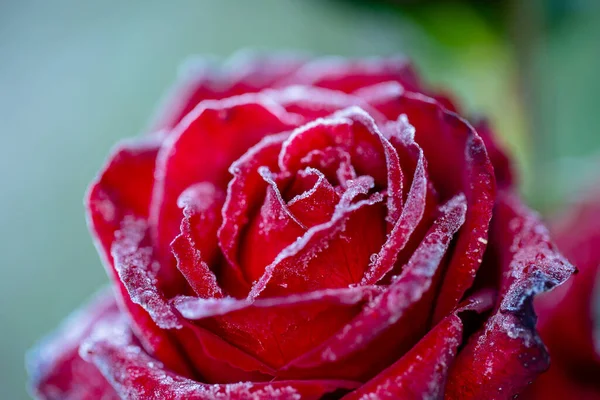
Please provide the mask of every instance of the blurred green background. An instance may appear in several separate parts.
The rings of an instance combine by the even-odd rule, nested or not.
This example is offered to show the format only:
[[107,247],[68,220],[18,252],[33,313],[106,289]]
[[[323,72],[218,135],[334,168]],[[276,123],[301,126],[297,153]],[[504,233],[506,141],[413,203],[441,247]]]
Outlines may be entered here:
[[49,331],[107,280],[86,230],[82,204],[83,193],[113,144],[119,139],[137,134],[145,126],[158,100],[173,80],[179,63],[191,54],[229,55],[239,49],[249,47],[265,50],[303,50],[318,54],[358,56],[404,52],[414,59],[429,82],[454,91],[470,113],[488,115],[501,135],[502,142],[516,154],[524,192],[531,203],[548,212],[556,208],[597,173],[600,145],[600,1],[409,1],[275,0],[137,1],[15,0],[0,2],[0,126],[2,138],[0,165],[1,268],[0,285],[0,399],[26,399],[23,354],[38,338]]

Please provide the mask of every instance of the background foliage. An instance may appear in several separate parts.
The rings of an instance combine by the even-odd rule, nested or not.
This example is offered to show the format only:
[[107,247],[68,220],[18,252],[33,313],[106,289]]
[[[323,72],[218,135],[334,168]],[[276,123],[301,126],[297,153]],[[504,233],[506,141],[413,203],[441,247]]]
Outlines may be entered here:
[[532,203],[547,212],[557,207],[597,172],[600,143],[600,80],[597,75],[600,70],[600,2],[590,1],[474,1],[470,2],[269,0],[139,1],[13,0],[0,3],[0,133],[2,140],[0,163],[0,251],[2,255],[0,283],[0,399],[26,399],[23,353],[43,334],[54,328],[64,317],[107,280],[85,226],[81,197],[115,141],[136,134],[144,127],[162,93],[172,81],[179,63],[192,53],[226,56],[245,46],[266,50],[297,49],[313,53],[358,56],[403,52],[412,57],[431,83],[454,90],[470,112],[489,116],[505,143],[517,156],[524,191]]

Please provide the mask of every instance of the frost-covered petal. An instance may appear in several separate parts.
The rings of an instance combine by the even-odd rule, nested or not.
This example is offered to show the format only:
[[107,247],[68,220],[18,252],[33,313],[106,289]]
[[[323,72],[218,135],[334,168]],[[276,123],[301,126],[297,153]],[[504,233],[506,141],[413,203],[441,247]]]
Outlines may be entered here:
[[387,203],[388,213],[386,219],[390,225],[397,221],[402,210],[403,178],[398,155],[394,148],[379,130],[373,119],[364,111],[357,107],[352,107],[341,111],[328,118],[317,120],[295,130],[283,145],[279,158],[279,166],[282,171],[294,171],[299,169],[304,156],[316,149],[325,149],[329,147],[339,147],[349,154],[355,171],[359,175],[373,176],[378,187],[387,189]]
[[[301,160],[301,166],[305,169],[301,169],[298,173],[304,172],[304,176],[299,176],[302,178],[313,176],[316,174],[324,175],[328,182],[336,187],[339,192],[347,189],[347,182],[357,178],[356,171],[352,164],[350,154],[345,150],[339,147],[330,146],[324,149],[316,149],[312,150],[305,156]],[[299,195],[302,193],[298,190],[292,188],[289,190]],[[308,173],[312,171],[315,173]]]
[[[157,285],[157,269],[147,237],[147,226],[143,219],[129,215],[120,222],[122,229],[111,231],[114,227],[103,219],[103,215],[97,211],[98,201],[107,202],[113,207],[113,199],[119,199],[119,186],[110,186],[104,180],[101,175],[98,182],[92,186],[89,196],[90,227],[96,232],[105,233],[101,237],[105,242],[98,241],[99,250],[105,259],[105,265],[117,288],[120,302],[131,317],[132,329],[145,349],[155,357],[163,362],[169,369],[188,376],[194,375],[194,369],[202,374],[207,380],[224,382],[228,379],[263,377],[272,370],[268,367],[209,332],[200,328],[190,326],[180,319],[178,315],[166,301],[165,295]],[[112,194],[113,198],[97,197],[105,191]],[[139,175],[132,178],[143,179],[144,175],[140,171]],[[122,213],[130,209],[125,202]],[[173,331],[164,327],[185,328]],[[121,160],[125,153],[121,152],[116,160]],[[151,175],[154,168],[143,171]],[[113,163],[109,163],[108,169],[115,168]],[[104,246],[112,247],[112,252],[104,247]],[[129,164],[120,162],[116,166]],[[117,232],[118,240],[113,240]],[[188,353],[187,358],[182,355]]]
[[[141,218],[147,217],[149,213],[151,193],[153,189],[155,162],[161,142],[155,138],[122,142],[112,153],[103,169],[89,187],[86,199],[87,222],[98,251],[109,276],[116,287],[116,292],[120,305],[131,316],[133,328],[146,350],[159,358],[172,369],[181,373],[190,373],[189,367],[174,343],[171,335],[158,327],[146,310],[132,301],[126,288],[118,275],[111,252],[116,232],[120,229],[123,218],[127,215],[137,215]],[[160,269],[161,279],[171,282],[177,277],[164,274],[165,270]]]
[[196,371],[207,380],[224,382],[233,379],[261,376],[273,372],[268,366],[204,329],[193,326],[183,319],[168,299],[156,278],[157,263],[152,252],[152,248],[148,246],[149,228],[144,220],[128,217],[123,220],[122,229],[117,232],[115,242],[113,243],[112,254],[115,261],[115,268],[121,281],[128,292],[130,301],[140,306],[160,329],[159,331],[169,339],[170,351],[164,356],[171,357],[185,355]]
[[177,206],[177,200],[183,191],[191,185],[200,182],[209,182],[224,190],[230,178],[229,169],[231,164],[265,136],[289,130],[299,123],[298,117],[288,113],[275,103],[257,95],[249,95],[226,99],[221,101],[204,101],[181,121],[163,145],[157,158],[156,181],[153,192],[150,219],[154,240],[165,269],[169,267],[169,245],[179,232],[180,212]]
[[110,249],[115,233],[120,227],[122,219],[126,215],[133,214],[143,218],[149,215],[150,202],[154,184],[154,175],[156,158],[161,144],[160,140],[152,138],[135,141],[126,141],[119,144],[109,157],[104,168],[90,185],[86,197],[87,221],[97,248],[103,258],[110,263]]
[[[289,210],[300,223],[308,228],[324,223],[331,219],[335,211],[335,206],[339,202],[340,198],[334,187],[329,182],[326,176],[318,170],[310,167],[308,167],[303,170],[298,171],[291,187],[286,193],[288,197],[294,193],[298,193],[289,200],[287,204]],[[357,178],[355,176],[347,175],[348,180]],[[348,181],[344,180],[344,185],[347,185]]]
[[223,299],[201,299],[190,297],[180,297],[175,300],[175,305],[184,317],[195,322],[199,326],[205,327],[236,346],[277,368],[314,347],[340,329],[361,311],[362,307],[382,291],[379,287],[363,286],[357,288],[329,289],[277,298],[257,299],[253,301],[227,298]]
[[[243,235],[240,256],[243,271],[248,281],[253,282],[259,279],[264,273],[266,267],[274,261],[282,250],[304,235],[307,230],[313,226],[326,223],[332,218],[336,206],[339,201],[339,196],[319,171],[309,169],[308,173],[303,170],[299,170],[291,183],[291,177],[277,178],[264,166],[259,168],[259,172],[268,185],[262,206],[252,218]],[[288,202],[282,197],[285,193],[286,199],[298,190],[303,190],[301,194],[296,195]],[[312,183],[312,187],[303,189],[305,185]],[[284,194],[280,192],[279,186],[283,187]]]
[[569,396],[580,399],[600,399],[600,387],[597,377],[600,373],[600,325],[597,312],[597,293],[600,293],[600,196],[600,192],[595,188],[567,209],[551,226],[557,246],[578,269],[578,273],[570,278],[568,282],[552,291],[541,295],[534,302],[536,312],[539,316],[538,329],[543,340],[549,350],[551,358],[550,370],[539,377],[525,395],[526,399],[537,399],[548,398],[549,394],[555,393],[559,396]]
[[188,399],[207,400],[230,399],[242,400],[279,399],[318,399],[326,393],[340,389],[353,389],[357,383],[344,381],[328,381],[324,380],[310,381],[243,382],[228,384],[210,384],[200,383],[173,373],[165,368],[162,364],[145,353],[136,343],[125,320],[116,318],[104,324],[97,326],[90,338],[80,347],[81,356],[97,367],[122,399],[132,400],[144,398],[165,399]]
[[165,294],[158,285],[157,272],[159,265],[154,257],[153,250],[148,239],[148,226],[145,220],[126,215],[122,222],[121,229],[115,232],[115,239],[110,250],[114,261],[114,266],[119,278],[126,288],[132,302],[143,307],[161,329],[181,328],[179,317],[168,303]]
[[498,255],[503,279],[499,294],[498,308],[478,334],[471,338],[466,346],[460,353],[450,373],[446,398],[476,398],[505,399],[519,393],[534,379],[548,368],[549,358],[545,347],[535,330],[536,317],[533,308],[533,296],[550,289],[563,282],[574,272],[574,268],[559,254],[556,248],[550,241],[548,232],[536,215],[519,201],[515,194],[502,192],[498,199],[494,218],[492,239]]
[[473,312],[480,314],[490,309],[494,302],[494,291],[485,290],[474,294],[461,304],[454,312],[439,323],[408,352],[397,361],[355,391],[345,396],[343,400],[360,399],[439,399],[443,397],[448,371],[454,361],[458,348],[462,342],[465,328],[462,320],[467,312]]
[[439,399],[443,395],[448,369],[456,354],[457,348],[461,342],[462,324],[459,317],[452,314],[443,320],[406,354],[398,361],[383,371],[358,389],[345,396],[343,400],[366,399]]
[[253,93],[270,87],[277,81],[293,73],[305,62],[303,58],[298,56],[281,54],[276,55],[252,54],[241,52],[228,59],[218,70],[211,60],[198,57],[191,59],[183,65],[177,80],[173,87],[163,101],[150,127],[150,131],[170,130],[174,127],[203,100],[219,100],[246,93]]
[[248,225],[243,238],[240,250],[240,257],[244,274],[248,282],[253,282],[259,279],[264,272],[266,266],[270,264],[284,248],[293,242],[305,232],[306,228],[293,214],[282,197],[281,193],[273,175],[266,167],[260,167],[259,172],[269,185],[266,190],[266,194],[260,209]]
[[[392,272],[388,273],[384,281],[391,275],[400,273],[402,267],[410,258],[428,231],[436,217],[438,208],[441,204],[439,195],[429,175],[427,160],[422,148],[414,140],[414,129],[405,114],[401,114],[396,121],[389,121],[381,128],[398,153],[405,178],[405,186],[410,187],[404,200],[407,210],[403,210],[404,222],[408,226],[402,229],[408,236],[408,240],[396,256],[396,260]],[[423,204],[417,204],[417,200],[423,191],[423,183],[427,184],[424,193]],[[397,236],[389,239],[403,239]],[[424,207],[421,214],[421,207]]]
[[203,182],[191,186],[182,193],[178,200],[178,206],[183,210],[183,218],[181,222],[181,232],[170,245],[177,262],[177,267],[184,276],[197,295],[204,298],[221,297],[223,293],[217,282],[216,277],[210,266],[215,266],[220,259],[219,250],[217,242],[217,231],[221,223],[221,207],[224,201],[224,192],[218,189],[212,184]]
[[393,361],[396,357],[409,349],[426,332],[435,286],[434,281],[440,277],[442,260],[454,235],[463,224],[466,208],[464,196],[458,196],[441,208],[439,217],[399,277],[397,277],[385,292],[376,298],[355,318],[340,331],[316,348],[288,364],[284,369],[291,374],[322,374],[341,377],[369,377]]
[[418,154],[411,186],[407,196],[406,202],[399,218],[393,227],[375,260],[370,266],[363,278],[361,284],[372,284],[379,281],[389,272],[393,269],[398,260],[399,256],[407,244],[410,237],[416,229],[423,219],[428,203],[428,194],[429,190],[426,169],[426,162],[422,150],[413,142],[411,143],[402,143],[395,146],[413,145],[417,148]]
[[27,368],[30,379],[29,386],[32,395],[39,399],[56,400],[88,400],[103,399],[110,400],[119,398],[117,394],[94,365],[82,359],[79,355],[79,346],[90,334],[95,324],[102,320],[120,314],[114,297],[111,291],[107,289],[99,293],[86,305],[71,315],[56,331],[36,345],[27,355]]
[[515,178],[514,177],[515,174],[512,168],[512,161],[501,147],[497,141],[497,135],[494,133],[489,121],[484,119],[482,119],[474,123],[474,128],[484,141],[488,154],[493,165],[497,183],[500,188],[509,188],[513,186]]
[[[559,250],[578,268],[578,273],[572,277],[568,283],[547,294],[541,295],[535,306],[540,315],[540,331],[545,343],[551,348],[551,357],[560,357],[564,359],[571,359],[573,364],[578,363],[592,369],[592,364],[600,369],[600,322],[598,318],[596,296],[600,289],[600,191],[596,188],[568,210],[550,226]],[[572,310],[579,310],[575,314]]]
[[276,89],[271,89],[261,92],[280,104],[289,112],[303,116],[308,121],[327,117],[336,112],[354,106],[359,107],[368,113],[373,119],[379,123],[386,121],[386,117],[373,107],[366,101],[358,96],[345,93],[340,91],[308,86],[302,86],[294,85]]
[[[372,177],[364,176],[358,178],[343,195],[330,221],[310,228],[300,237],[280,252],[274,261],[265,268],[264,273],[251,289],[249,299],[305,292],[328,288],[346,287],[359,281],[362,276],[371,256],[382,245],[385,235],[385,210],[381,204],[383,197],[377,192],[366,199],[352,202],[357,196],[366,196],[374,185]],[[363,228],[369,226],[368,230]]]
[[498,251],[502,265],[502,285],[500,289],[500,309],[507,311],[516,312],[525,307],[531,307],[530,301],[532,295],[544,292],[562,283],[574,273],[576,269],[562,255],[552,241],[548,230],[543,223],[539,215],[523,204],[517,195],[510,192],[502,192],[496,204],[493,232],[494,245],[498,247]]
[[239,253],[242,233],[250,220],[254,211],[259,208],[265,196],[268,185],[259,172],[260,167],[273,170],[277,169],[277,156],[285,139],[289,136],[288,132],[265,137],[231,165],[230,170],[233,176],[228,185],[225,203],[222,210],[223,222],[217,233],[219,244],[227,263],[223,272],[223,277],[230,294],[240,297],[246,296],[252,283],[247,281],[241,269]]
[[442,286],[433,320],[438,321],[456,306],[466,291],[472,284],[482,260],[488,239],[488,232],[495,196],[495,180],[493,167],[487,153],[483,140],[469,124],[454,113],[448,111],[433,99],[420,94],[409,92],[396,84],[381,85],[371,97],[371,104],[390,119],[395,120],[404,114],[414,129],[414,139],[423,150],[428,163],[429,175],[442,200],[463,192],[466,196],[468,204],[465,224],[461,232]]
[[410,62],[404,57],[375,58],[367,59],[347,60],[339,57],[328,57],[319,59],[306,63],[293,74],[279,82],[279,86],[287,86],[291,84],[297,84],[331,89],[349,93],[361,88],[383,82],[394,81],[399,83],[410,90],[419,91],[420,87],[419,80]]

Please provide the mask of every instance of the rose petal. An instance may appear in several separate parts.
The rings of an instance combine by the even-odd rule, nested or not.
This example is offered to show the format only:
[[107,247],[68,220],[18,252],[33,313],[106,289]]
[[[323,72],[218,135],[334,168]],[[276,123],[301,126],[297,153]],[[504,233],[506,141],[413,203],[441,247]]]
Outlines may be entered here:
[[280,81],[279,86],[287,86],[295,84],[338,90],[346,93],[350,93],[360,88],[388,81],[397,81],[409,90],[421,91],[417,75],[409,61],[403,57],[375,58],[349,61],[339,56],[319,59],[306,63],[292,75]]
[[[308,228],[329,221],[333,215],[339,197],[320,172],[313,170],[312,174],[320,175],[314,187],[300,196],[296,196],[289,202],[290,206],[285,202],[273,175],[267,167],[263,166],[258,169],[260,174],[269,185],[266,191],[266,195],[260,210],[252,219],[245,230],[240,251],[240,257],[242,261],[242,268],[247,280],[251,282],[258,280],[264,273],[266,267],[273,262],[281,251],[303,235]],[[302,169],[295,177],[295,185],[304,177]],[[290,181],[289,177],[283,180]],[[301,220],[307,221],[305,225]]]
[[[157,284],[156,275],[156,263],[150,247],[145,247],[148,241],[149,229],[145,221],[128,217],[123,220],[122,229],[117,232],[112,251],[116,270],[122,283],[128,291],[130,301],[140,305],[160,328],[163,335],[169,335],[167,339],[172,348],[167,356],[173,357],[183,353],[206,381],[223,381],[243,377],[253,378],[273,372],[269,367],[228,343],[198,327],[192,326],[182,318]],[[169,332],[168,328],[176,331]]]
[[[287,204],[290,211],[300,223],[309,228],[319,224],[325,223],[332,218],[335,211],[335,206],[339,202],[340,198],[323,173],[316,169],[308,167],[303,170],[300,170],[296,176],[292,190],[300,193],[294,196]],[[313,182],[310,188],[307,188],[311,181]]]
[[458,315],[466,312],[473,311],[480,314],[490,309],[494,302],[494,294],[490,291],[482,291],[468,298],[455,312],[448,316],[437,325],[408,352],[401,358],[358,389],[342,398],[345,400],[369,398],[386,399],[406,399],[441,398],[444,392],[448,371],[456,356],[457,350],[462,341],[463,331],[463,322]]
[[[327,376],[362,377],[372,375],[386,366],[418,340],[427,328],[431,306],[435,292],[434,280],[440,276],[440,265],[452,238],[464,221],[466,206],[464,196],[458,196],[441,208],[439,217],[403,271],[383,294],[378,297],[341,331],[318,347],[288,364],[284,369],[292,376],[299,374],[323,374]],[[377,340],[378,346],[371,346]]]
[[259,211],[248,225],[243,238],[240,250],[240,258],[242,262],[242,268],[248,282],[253,282],[259,279],[264,272],[266,266],[270,264],[284,248],[301,236],[306,231],[306,227],[296,219],[287,206],[271,173],[266,167],[260,167],[259,172],[268,185],[264,201]]
[[218,248],[216,234],[222,219],[220,212],[224,199],[224,193],[208,183],[201,183],[192,186],[184,191],[178,200],[178,204],[183,210],[184,217],[181,223],[181,232],[170,245],[177,262],[177,267],[184,276],[197,295],[204,298],[219,297],[223,296],[222,290],[218,285],[216,278],[209,265],[215,265],[218,255]]
[[496,135],[493,131],[489,121],[482,119],[474,124],[475,129],[484,141],[488,154],[493,165],[497,183],[500,188],[511,188],[514,184],[514,172],[512,168],[512,161],[505,152],[499,145],[496,139]]
[[[153,187],[155,162],[159,147],[158,139],[145,139],[137,141],[123,142],[114,150],[105,167],[91,184],[86,197],[86,208],[88,225],[98,251],[109,276],[116,287],[117,298],[122,307],[131,316],[133,328],[147,351],[159,358],[170,368],[180,373],[190,374],[190,368],[180,354],[169,333],[160,329],[145,310],[131,300],[128,293],[115,268],[111,251],[116,231],[120,229],[122,220],[125,215],[132,214],[147,216],[149,212],[150,195]],[[161,279],[170,281],[171,276],[161,275]]]
[[113,293],[109,290],[104,290],[93,298],[90,302],[74,313],[53,333],[38,344],[27,355],[27,366],[28,374],[31,380],[29,384],[32,395],[37,398],[50,400],[71,399],[91,400],[100,399],[118,399],[118,396],[96,367],[81,358],[78,351],[80,345],[92,331],[95,324],[102,320],[120,314]]
[[243,274],[240,265],[239,252],[241,235],[246,225],[250,220],[252,212],[260,207],[265,195],[268,184],[261,176],[258,171],[260,167],[266,167],[270,169],[277,169],[277,156],[285,139],[290,135],[287,133],[267,136],[256,145],[251,148],[239,159],[232,164],[230,170],[233,176],[228,185],[226,200],[222,210],[223,218],[222,224],[218,231],[218,241],[227,263],[223,272],[223,279],[232,283],[225,283],[229,293],[237,297],[242,297],[248,294],[250,286]]
[[260,381],[271,380],[274,375],[274,370],[254,357],[222,339],[207,329],[197,326],[182,318],[184,328],[175,332],[176,337],[181,347],[181,351],[186,354],[201,380],[208,383],[232,383],[244,381]]
[[534,299],[535,310],[539,317],[538,328],[543,341],[548,347],[552,361],[549,370],[537,379],[525,394],[525,399],[544,399],[552,395],[588,400],[600,398],[600,386],[597,378],[600,372],[600,326],[596,312],[596,298],[600,285],[600,223],[600,206],[598,200],[600,193],[595,189],[579,200],[557,219],[552,226],[557,245],[578,269],[578,274],[571,277],[567,283]]
[[503,193],[498,198],[493,226],[493,241],[498,248],[503,275],[503,282],[500,293],[498,310],[489,318],[481,332],[470,339],[466,347],[462,350],[450,372],[446,398],[476,398],[505,399],[519,393],[538,375],[549,367],[549,359],[545,347],[535,331],[536,318],[532,305],[532,297],[565,281],[575,270],[558,252],[550,241],[547,230],[533,212],[520,203],[515,194]]
[[154,183],[154,176],[155,162],[161,142],[153,138],[144,140],[123,142],[114,149],[104,168],[90,186],[86,196],[87,221],[97,248],[107,265],[111,263],[110,249],[115,233],[120,227],[121,221],[126,214],[134,214],[143,217],[147,217],[149,213],[149,205]]
[[358,389],[343,397],[344,400],[363,399],[434,399],[439,398],[443,395],[448,369],[455,357],[458,345],[461,343],[462,327],[461,319],[454,315],[450,315],[443,320],[403,357],[398,361],[383,371]]
[[390,119],[395,120],[404,113],[415,129],[415,141],[421,146],[428,161],[428,173],[443,200],[460,193],[467,195],[468,206],[467,217],[445,277],[434,315],[434,320],[438,321],[456,306],[466,291],[472,284],[482,260],[487,241],[488,232],[495,195],[495,180],[493,167],[487,154],[483,140],[468,123],[453,113],[448,111],[434,100],[421,94],[408,92],[396,84],[379,85],[376,92],[372,93],[371,104]]
[[497,201],[495,215],[498,221],[494,226],[494,242],[500,249],[499,253],[503,264],[500,309],[515,312],[532,305],[526,303],[531,300],[531,295],[547,291],[563,282],[575,272],[575,268],[562,256],[550,238],[550,234],[538,215],[522,203],[516,194],[509,192],[502,192]]
[[382,290],[377,287],[366,286],[358,288],[330,289],[278,298],[258,299],[254,301],[230,299],[202,299],[187,297],[182,297],[175,300],[175,305],[185,318],[199,320],[197,324],[206,327],[224,339],[276,368],[312,348],[340,329],[358,313],[365,304]]
[[[550,369],[535,380],[518,398],[528,400],[565,399],[590,400],[598,400],[600,397],[600,389],[598,386],[598,374],[597,370],[577,369],[572,369],[562,364],[556,359],[552,353],[552,348],[550,348],[552,360]],[[569,345],[573,342],[566,342]]]
[[284,87],[279,89],[271,89],[261,92],[280,104],[289,112],[303,116],[308,122],[320,118],[327,117],[336,112],[354,106],[359,107],[368,113],[377,123],[381,123],[387,120],[381,113],[360,97],[352,95],[336,90],[332,90],[308,86],[298,86],[296,85]]
[[[331,220],[324,224],[314,226],[305,232],[303,236],[280,252],[275,260],[265,268],[264,274],[253,286],[248,298],[253,299],[257,297],[279,296],[294,293],[306,292],[320,289],[344,287],[359,281],[368,263],[369,257],[382,245],[385,232],[383,226],[373,226],[373,221],[383,223],[383,208],[379,205],[383,197],[377,193],[369,198],[352,204],[352,200],[359,195],[366,195],[373,186],[373,179],[369,177],[361,177],[347,190],[337,207]],[[368,221],[370,225],[368,231],[362,229]],[[340,263],[340,258],[347,262]]]
[[156,273],[159,267],[158,263],[153,257],[153,250],[148,241],[148,225],[143,219],[137,219],[132,216],[126,216],[122,222],[121,229],[115,233],[115,239],[111,248],[111,252],[114,262],[114,267],[121,281],[127,290],[131,300],[145,309],[161,329],[182,328],[179,317],[168,303],[164,294],[157,286],[157,280]]
[[[134,144],[128,144],[118,149],[107,165],[106,169],[91,186],[88,195],[88,220],[93,234],[97,239],[97,245],[110,275],[118,289],[119,299],[131,317],[133,329],[147,351],[163,362],[172,370],[187,376],[193,376],[191,363],[205,376],[215,380],[224,381],[227,377],[256,376],[255,370],[261,373],[270,373],[269,368],[211,334],[198,328],[194,328],[189,332],[185,330],[175,333],[159,328],[151,316],[159,317],[166,313],[166,318],[159,323],[178,326],[177,317],[165,302],[164,293],[155,286],[156,270],[148,259],[149,249],[144,250],[138,255],[134,244],[145,239],[140,231],[145,231],[143,220],[128,215],[126,223],[131,228],[121,232],[121,236],[126,233],[132,233],[133,238],[121,238],[126,242],[117,245],[121,260],[120,265],[121,275],[128,277],[128,288],[121,279],[113,263],[113,257],[110,250],[114,243],[115,230],[121,225],[121,219],[133,209],[126,196],[120,194],[122,189],[127,194],[127,187],[132,180],[150,181],[154,173],[154,160],[156,149],[152,152],[147,151],[147,146],[141,147]],[[139,300],[150,312],[131,300],[128,290],[137,295]],[[140,165],[135,176],[127,174],[134,165]],[[186,360],[181,356],[187,351],[191,356],[191,360]],[[136,287],[138,283],[147,287],[148,292]],[[226,362],[219,359],[225,356],[231,356]],[[114,176],[121,179],[107,179]],[[115,212],[106,213],[107,209]]]
[[542,295],[536,302],[536,310],[540,315],[540,330],[542,338],[549,347],[553,358],[560,357],[561,361],[570,363],[572,368],[577,365],[589,371],[600,368],[600,326],[597,315],[596,296],[600,287],[600,218],[600,191],[595,188],[553,224],[552,229],[558,247],[578,269],[578,274],[572,277],[569,284],[563,285],[550,293]]
[[223,384],[212,385],[196,382],[173,373],[164,368],[162,364],[145,353],[135,343],[125,321],[117,319],[108,324],[98,326],[91,337],[82,345],[80,352],[84,358],[96,365],[122,399],[154,398],[183,399],[215,399],[225,398],[245,400],[264,399],[286,399],[299,398],[318,399],[326,393],[340,389],[352,389],[357,385],[353,382],[341,381],[288,381]]
[[337,187],[339,192],[344,192],[339,189],[347,189],[347,182],[357,177],[356,172],[352,164],[350,154],[342,148],[330,146],[324,149],[319,149],[311,150],[306,156],[301,159],[301,166],[306,170],[309,168],[318,171],[326,177],[329,182]]
[[169,130],[173,128],[190,112],[201,102],[205,100],[218,100],[246,93],[253,93],[272,86],[274,82],[296,71],[304,62],[303,58],[286,55],[266,55],[239,53],[232,57],[217,71],[208,59],[198,58],[193,59],[184,64],[176,83],[162,102],[156,117],[150,126],[152,131]]
[[257,95],[230,98],[220,101],[204,101],[181,121],[163,145],[157,158],[156,179],[152,200],[150,220],[154,238],[163,264],[169,264],[169,245],[179,232],[180,212],[177,206],[177,200],[182,192],[190,185],[201,182],[209,182],[220,188],[225,188],[230,178],[228,169],[231,164],[266,135],[282,132],[290,129],[298,124],[298,117],[288,113],[275,103]]
[[279,166],[282,171],[295,171],[300,168],[303,156],[317,149],[324,149],[335,146],[340,147],[351,156],[352,164],[358,175],[368,175],[374,177],[378,186],[387,188],[387,202],[388,214],[386,218],[390,226],[397,221],[402,210],[402,201],[403,191],[402,184],[403,178],[398,155],[394,148],[385,137],[381,134],[372,118],[358,107],[351,107],[335,114],[330,118],[315,121],[295,130],[283,145],[279,158]]
[[[409,201],[408,194],[416,195],[422,188],[422,179],[419,167],[422,162],[425,175],[426,189],[423,204],[417,204],[416,199],[410,199],[412,203],[406,212],[420,214],[419,208],[423,206],[423,212],[419,221],[405,219],[405,223],[413,230],[403,248],[400,248],[392,272],[387,274],[386,280],[391,274],[399,274],[403,265],[408,261],[423,239],[436,217],[438,208],[441,204],[438,194],[429,176],[427,165],[427,160],[421,147],[414,141],[415,129],[408,121],[406,114],[401,114],[396,121],[389,121],[384,126],[384,133],[398,152],[401,162],[401,167],[405,173],[405,177],[413,177],[413,183],[407,179],[405,185],[418,190],[407,194],[405,202]],[[416,225],[413,229],[412,226],[416,221]],[[412,216],[407,213],[406,217]]]
[[[411,187],[408,193],[406,203],[398,220],[389,235],[385,243],[379,252],[375,261],[370,267],[363,277],[361,284],[373,284],[379,281],[389,272],[393,269],[398,260],[398,257],[407,244],[409,239],[423,218],[427,204],[428,190],[428,180],[423,152],[414,141],[407,140],[403,143],[399,143],[395,148],[414,145],[418,152],[418,156]],[[397,124],[402,125],[403,121],[398,121]]]
[[483,255],[488,243],[489,224],[492,216],[495,194],[495,181],[492,169],[483,144],[480,138],[472,136],[468,140],[466,151],[469,165],[466,169],[465,185],[468,202],[467,218],[458,239],[454,253],[444,277],[444,284],[441,289],[434,314],[434,321],[439,320],[451,306],[457,304],[473,283],[477,272],[483,260]]

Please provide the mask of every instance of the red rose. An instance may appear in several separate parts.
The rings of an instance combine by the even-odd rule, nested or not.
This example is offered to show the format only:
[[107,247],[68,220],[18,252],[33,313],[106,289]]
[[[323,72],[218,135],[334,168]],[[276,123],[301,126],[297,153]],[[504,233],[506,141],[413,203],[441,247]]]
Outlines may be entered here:
[[120,143],[87,193],[88,223],[116,291],[102,294],[30,356],[33,392],[41,398],[318,399],[325,395],[346,399],[423,398],[511,398],[548,367],[548,355],[536,332],[532,297],[566,280],[574,270],[552,245],[545,227],[514,193],[509,162],[493,141],[487,124],[478,124],[477,130],[456,114],[450,99],[433,99],[404,59],[346,61],[333,59],[305,62],[261,57],[217,73],[203,67],[179,85],[147,137]]
[[579,273],[571,278],[566,284],[555,291],[545,294],[536,300],[536,309],[540,315],[539,323],[541,335],[548,347],[553,360],[550,370],[532,385],[526,392],[525,399],[571,398],[581,400],[600,400],[600,318],[595,297],[600,293],[600,192],[596,189],[568,210],[553,226],[559,247],[565,254],[579,269]]

